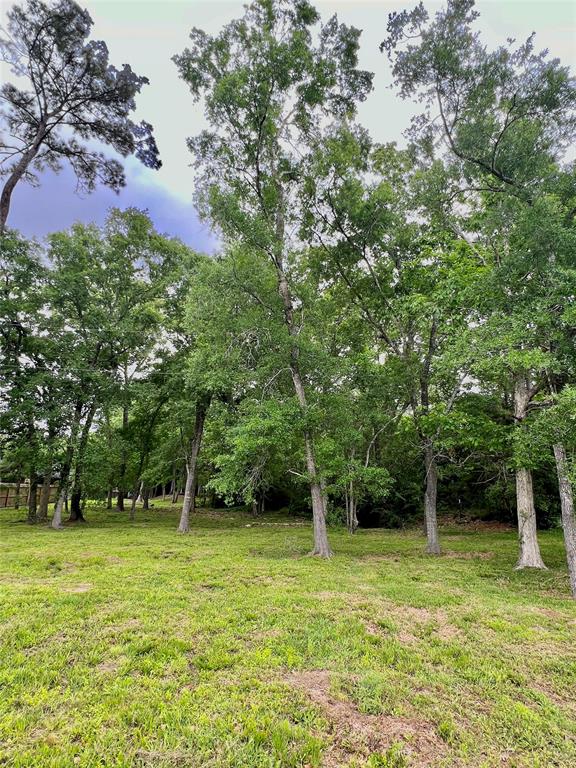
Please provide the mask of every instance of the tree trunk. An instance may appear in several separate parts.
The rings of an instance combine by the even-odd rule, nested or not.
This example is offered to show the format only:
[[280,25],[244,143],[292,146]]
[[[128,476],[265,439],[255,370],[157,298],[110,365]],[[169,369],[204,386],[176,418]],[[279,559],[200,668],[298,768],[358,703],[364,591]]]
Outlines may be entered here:
[[27,520],[29,524],[34,524],[38,522],[37,513],[37,495],[38,481],[35,469],[33,466],[30,478],[30,482],[28,502],[28,516]]
[[516,471],[517,508],[519,537],[519,557],[515,569],[532,568],[546,569],[540,553],[537,535],[536,516],[533,493],[532,474],[529,469],[521,468]]
[[440,548],[437,521],[437,484],[438,480],[436,459],[435,457],[433,441],[429,438],[425,438],[424,450],[425,456],[425,464],[426,484],[424,506],[424,511],[427,541],[426,552],[429,554],[440,555]]
[[357,509],[357,504],[353,480],[351,479],[345,492],[346,514],[347,529],[350,534],[354,534],[358,528]]
[[82,403],[78,400],[76,403],[74,417],[64,459],[61,470],[58,494],[51,523],[51,527],[57,530],[62,529],[62,514],[64,507],[67,502],[69,483],[72,470],[77,437],[80,426],[82,410]]
[[129,518],[132,523],[135,519],[135,513],[136,505],[139,495],[139,488],[141,491],[141,485],[137,481],[133,489],[132,494],[130,510]]
[[48,519],[48,509],[50,494],[52,475],[52,470],[50,469],[45,474],[43,480],[40,497],[40,501],[38,518],[38,522],[47,523]]
[[83,522],[85,521],[82,510],[82,488],[75,483],[75,487],[72,489],[70,497],[70,513],[69,522]]
[[[117,509],[123,512],[125,508],[124,503],[126,497],[125,478],[127,467],[127,451],[125,443],[129,422],[129,412],[128,403],[124,402],[122,412],[122,442],[121,459],[118,482]],[[126,388],[128,380],[127,366],[125,364],[124,369],[124,380]]]
[[70,513],[69,522],[86,522],[82,510],[82,475],[84,467],[84,462],[88,441],[90,431],[97,406],[95,399],[91,404],[81,431],[80,438],[76,454],[76,458],[70,503]]
[[[519,467],[516,471],[516,501],[518,525],[519,547],[519,556],[515,569],[532,568],[545,569],[546,567],[541,557],[538,540],[532,477],[531,469]],[[514,391],[514,415],[516,423],[519,427],[526,416],[531,397],[530,381],[525,374],[516,376]]]
[[51,527],[57,530],[62,529],[62,513],[66,496],[66,487],[60,487],[58,495],[57,500],[55,505],[53,517],[51,523]]
[[[309,478],[312,506],[314,547],[311,554],[329,558],[332,554],[327,535],[325,502],[320,480],[317,470],[314,441],[310,430],[307,426],[303,432],[307,473]],[[299,351],[296,339],[298,332],[294,322],[292,300],[287,280],[283,270],[277,263],[278,289],[283,302],[284,314],[284,320],[292,340],[290,367],[292,379],[295,391],[301,410],[305,413],[307,409],[307,399],[299,365]]]
[[8,177],[5,183],[0,196],[0,238],[4,233],[9,212],[12,194],[17,184],[24,175],[30,163],[37,154],[42,142],[45,137],[46,123],[44,118],[39,124],[33,143],[30,147],[22,156]]
[[144,487],[142,494],[143,511],[144,510],[148,510],[149,508],[150,488],[148,487]]
[[572,484],[569,474],[568,461],[565,446],[561,443],[556,443],[553,447],[557,470],[561,507],[562,523],[572,598],[576,598],[576,518],[574,508],[574,497]]
[[113,487],[109,486],[107,493],[106,509],[111,511],[113,504]]
[[187,476],[182,509],[178,532],[183,533],[189,532],[190,515],[193,514],[195,507],[195,498],[197,467],[197,461],[200,450],[206,414],[210,405],[211,395],[197,399],[194,432],[190,444],[190,448],[186,464]]

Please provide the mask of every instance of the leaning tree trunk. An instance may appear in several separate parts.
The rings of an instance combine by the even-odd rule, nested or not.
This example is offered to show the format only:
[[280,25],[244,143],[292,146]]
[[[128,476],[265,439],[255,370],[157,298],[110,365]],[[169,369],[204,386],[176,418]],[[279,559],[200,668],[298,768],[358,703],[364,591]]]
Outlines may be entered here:
[[424,505],[424,511],[427,541],[426,552],[429,554],[439,555],[441,551],[439,541],[437,519],[437,491],[438,477],[437,466],[433,442],[431,438],[425,438],[424,449],[426,483]]
[[574,508],[574,499],[572,483],[569,474],[568,461],[565,446],[561,443],[556,443],[553,447],[557,470],[561,507],[562,523],[572,598],[576,598],[576,518]]
[[37,131],[32,143],[27,151],[23,153],[19,161],[13,168],[5,183],[0,196],[0,237],[4,234],[10,208],[12,194],[17,184],[25,174],[29,165],[34,159],[38,152],[46,133],[46,119],[44,118],[39,122]]
[[93,401],[86,416],[85,422],[82,428],[76,456],[75,468],[70,500],[70,511],[69,522],[85,522],[82,507],[82,476],[89,435],[95,413],[96,413],[97,403]]
[[142,487],[143,483],[137,480],[134,486],[132,493],[131,504],[129,518],[132,523],[135,519],[136,504],[142,492]]
[[197,461],[200,450],[205,420],[210,403],[211,397],[206,396],[197,400],[194,430],[186,463],[186,471],[187,473],[184,497],[178,532],[183,533],[189,532],[190,516],[194,512],[195,506],[195,497],[197,473]]
[[69,484],[71,475],[78,432],[80,428],[82,405],[80,401],[76,402],[74,417],[64,459],[61,470],[58,494],[51,523],[51,527],[57,530],[62,529],[62,513],[67,501]]
[[[516,498],[518,525],[519,553],[516,569],[531,568],[545,569],[546,567],[541,557],[537,534],[537,526],[532,477],[531,469],[519,467],[516,471]],[[530,381],[526,375],[518,375],[515,380],[514,397],[514,414],[516,423],[519,427],[526,416],[531,396],[530,389]]]

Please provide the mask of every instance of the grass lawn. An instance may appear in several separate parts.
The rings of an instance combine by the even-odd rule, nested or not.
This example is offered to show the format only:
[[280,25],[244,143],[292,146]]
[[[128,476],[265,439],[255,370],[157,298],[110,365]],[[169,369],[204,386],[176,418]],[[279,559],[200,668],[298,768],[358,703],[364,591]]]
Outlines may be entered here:
[[326,562],[305,556],[311,544],[310,524],[272,516],[257,520],[230,510],[195,515],[190,536],[176,535],[177,508],[158,505],[130,525],[126,514],[88,510],[89,524],[59,532],[28,527],[14,510],[0,511],[0,765],[23,768],[164,767],[232,768],[462,766],[524,766],[531,768],[576,765],[576,605],[570,600],[560,531],[541,533],[541,547],[549,572],[513,572],[517,543],[514,533],[444,530],[442,558],[425,557],[419,532],[365,530],[352,537],[341,531],[330,532],[335,558]]

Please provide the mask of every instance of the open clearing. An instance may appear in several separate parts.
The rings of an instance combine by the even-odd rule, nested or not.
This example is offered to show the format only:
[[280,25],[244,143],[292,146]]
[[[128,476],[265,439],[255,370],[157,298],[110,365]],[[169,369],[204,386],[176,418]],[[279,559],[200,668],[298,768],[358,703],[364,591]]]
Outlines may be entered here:
[[312,535],[308,522],[268,515],[257,520],[232,510],[196,514],[190,536],[176,535],[178,508],[156,506],[129,526],[125,514],[88,508],[89,523],[60,532],[31,528],[18,521],[25,513],[6,510],[0,515],[0,765],[22,768],[165,767],[255,768],[453,766],[524,766],[531,768],[576,765],[576,608],[569,598],[561,531],[540,534],[547,573],[515,572],[516,534],[498,531],[482,533],[446,529],[441,533],[445,555],[435,559],[422,554],[423,540],[418,533],[363,529],[354,538],[339,530],[330,533],[336,555],[328,562],[307,557]]

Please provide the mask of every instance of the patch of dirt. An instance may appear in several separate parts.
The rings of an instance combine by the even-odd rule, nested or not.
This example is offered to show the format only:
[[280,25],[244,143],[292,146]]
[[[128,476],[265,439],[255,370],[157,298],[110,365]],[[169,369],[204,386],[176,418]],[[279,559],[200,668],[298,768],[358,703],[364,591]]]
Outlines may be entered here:
[[462,639],[462,632],[456,627],[451,624],[447,623],[442,623],[435,631],[436,636],[443,640],[450,641],[455,640]]
[[347,765],[354,759],[366,759],[375,752],[384,753],[393,745],[400,743],[405,756],[420,768],[428,768],[438,764],[438,759],[446,754],[447,747],[437,734],[433,724],[424,720],[386,715],[370,715],[360,713],[351,701],[334,697],[330,692],[330,672],[322,670],[291,673],[284,679],[287,683],[305,693],[312,702],[323,710],[331,726],[332,743],[324,753],[322,764],[323,768],[342,768]]
[[82,583],[84,584],[79,584],[67,586],[62,588],[62,592],[63,591],[67,593],[76,594],[87,593],[92,589],[92,585],[88,583]]
[[396,612],[404,618],[410,619],[411,623],[415,621],[420,622],[428,622],[432,620],[446,621],[446,615],[444,611],[440,610],[433,610],[426,608],[403,605],[399,605]]
[[559,695],[547,681],[540,681],[537,683],[532,682],[531,686],[533,690],[547,697],[553,704],[562,709],[566,708],[572,712],[576,712],[576,703],[569,698],[565,698]]
[[404,630],[400,630],[396,635],[397,640],[403,645],[411,646],[417,644],[418,640],[413,634],[409,632]]
[[[174,750],[170,751],[159,751],[139,749],[136,753],[136,766],[139,768],[175,768],[179,767],[186,768],[200,768],[200,763],[188,752]],[[211,760],[207,765],[213,764]]]
[[438,520],[440,528],[452,527],[472,532],[512,532],[516,530],[515,526],[503,522],[486,520],[462,519],[455,516],[443,516]]
[[539,608],[538,611],[542,614],[549,618],[558,620],[559,619],[563,619],[564,617],[562,613],[556,610],[548,608]]
[[283,633],[280,629],[273,628],[264,630],[258,632],[252,633],[251,638],[254,640],[263,641],[261,640],[275,639],[283,635]]
[[494,553],[490,551],[457,551],[447,550],[442,552],[442,556],[447,558],[471,560],[476,559],[486,560],[494,558]]
[[113,674],[117,672],[120,667],[120,661],[106,661],[99,664],[95,667],[95,671],[99,673],[108,674]]
[[382,627],[376,623],[372,621],[366,621],[364,622],[366,633],[372,636],[377,637],[381,637],[384,631]]

